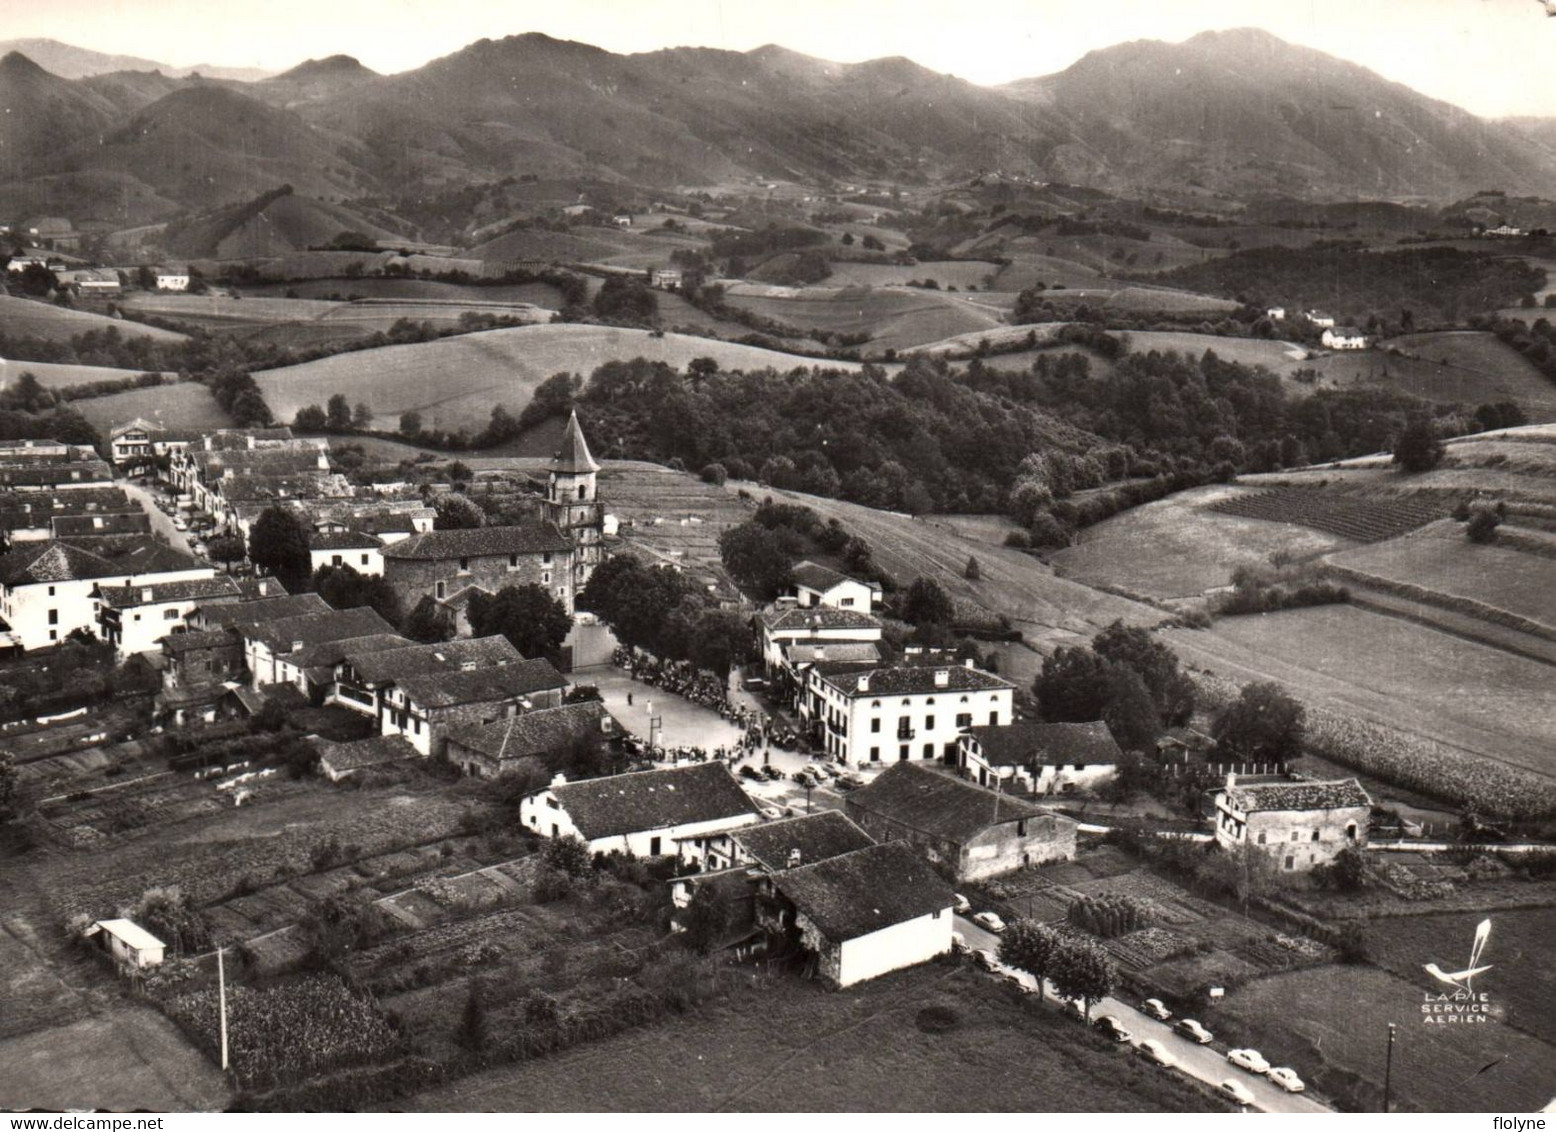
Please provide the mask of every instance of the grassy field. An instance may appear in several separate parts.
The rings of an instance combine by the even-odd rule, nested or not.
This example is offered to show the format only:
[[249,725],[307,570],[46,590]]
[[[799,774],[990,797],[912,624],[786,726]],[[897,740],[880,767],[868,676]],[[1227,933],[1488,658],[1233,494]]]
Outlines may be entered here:
[[[880,511],[847,502],[774,490],[769,494],[809,505],[824,518],[836,517],[850,533],[869,541],[876,561],[904,586],[920,575],[935,578],[955,600],[970,602],[1007,616],[1029,642],[1044,647],[1087,640],[1098,630],[1119,617],[1131,624],[1153,625],[1166,617],[1159,610],[1055,576],[1051,569],[1027,554],[948,532],[943,526],[902,514]],[[963,576],[968,557],[978,558],[981,579],[971,582]],[[770,493],[756,488],[758,496]]]
[[[1039,1009],[968,968],[928,965],[833,994],[786,976],[774,978],[702,1010],[539,1061],[482,1073],[413,1098],[407,1108],[423,1111],[473,1110],[724,1111],[1220,1111],[1220,1103],[1185,1080],[1154,1071],[1119,1047],[1108,1046],[1053,1010]],[[932,1005],[952,1009],[961,1023],[947,1033],[925,1033],[914,1022],[919,1011]]]
[[127,310],[154,315],[200,322],[232,323],[261,325],[317,319],[336,308],[338,303],[321,300],[262,296],[234,298],[224,295],[194,295],[138,293],[127,296],[122,306]]
[[1131,352],[1144,353],[1152,350],[1181,352],[1197,359],[1208,349],[1224,360],[1251,366],[1264,366],[1280,374],[1299,361],[1306,354],[1303,348],[1291,343],[1273,340],[1222,337],[1188,332],[1168,331],[1130,331],[1125,337]]
[[1542,693],[1550,687],[1550,667],[1541,663],[1352,606],[1334,605],[1219,621],[1210,631],[1169,630],[1165,637],[1186,661],[1233,680],[1267,679],[1277,681],[1300,699],[1450,744],[1508,764],[1556,778],[1556,752],[1549,739],[1556,731],[1556,699]]
[[[32,373],[44,387],[55,388],[94,383],[100,381],[114,381],[137,377],[142,371],[82,365],[25,361],[8,361],[0,358],[0,388],[5,388],[14,382],[24,373]],[[177,376],[164,373],[164,377]]]
[[395,299],[445,299],[478,302],[523,302],[554,308],[560,305],[560,294],[553,286],[541,283],[478,286],[423,279],[376,277],[372,278],[303,280],[292,283],[272,283],[242,288],[244,295],[282,297],[292,291],[301,299],[327,300],[334,296]]
[[1301,1066],[1305,1077],[1336,1099],[1348,1096],[1375,1111],[1381,1106],[1388,1021],[1399,1025],[1393,1068],[1393,1095],[1396,1111],[1446,1112],[1534,1111],[1550,1102],[1552,1089],[1551,1068],[1556,1049],[1507,1025],[1429,1025],[1420,1020],[1423,995],[1433,984],[1419,969],[1407,980],[1369,966],[1334,966],[1266,977],[1238,989],[1205,1021],[1228,1039],[1255,1045],[1274,1063]]
[[1407,536],[1337,554],[1331,559],[1336,565],[1379,581],[1432,591],[1456,605],[1467,602],[1504,611],[1546,627],[1556,637],[1556,609],[1551,596],[1556,593],[1556,559],[1494,545],[1476,545],[1465,538],[1461,524],[1445,519]]
[[135,390],[74,402],[73,407],[103,433],[116,424],[141,417],[172,429],[222,428],[231,427],[232,422],[203,385],[191,382]]
[[1084,530],[1078,543],[1051,556],[1050,560],[1062,575],[1090,584],[1107,585],[1160,600],[1196,596],[1211,588],[1230,584],[1231,575],[1238,566],[1265,563],[1277,551],[1304,558],[1355,545],[1349,540],[1294,525],[1228,515],[1209,510],[1209,505],[1247,493],[1248,489],[1216,485],[1185,492],[1129,510]]
[[0,295],[0,325],[9,335],[42,337],[54,341],[64,341],[89,331],[114,328],[124,337],[145,337],[163,341],[182,341],[186,335],[86,311],[68,309],[33,300]]
[[907,349],[958,335],[1002,325],[998,313],[951,293],[909,289],[839,288],[771,288],[748,284],[731,287],[728,303],[799,328],[868,333],[871,349]]
[[1493,968],[1473,983],[1476,990],[1489,993],[1500,1022],[1515,1026],[1547,1042],[1556,1043],[1556,967],[1549,962],[1549,942],[1556,937],[1556,907],[1516,911],[1466,912],[1432,915],[1390,917],[1370,924],[1369,946],[1378,965],[1407,980],[1417,981],[1423,964],[1450,959],[1453,946],[1467,948],[1480,921],[1489,918],[1493,925],[1483,960]]
[[646,331],[592,326],[559,324],[494,330],[423,343],[387,347],[344,354],[257,374],[257,381],[277,419],[290,421],[301,406],[324,403],[336,392],[370,405],[380,426],[393,426],[403,411],[420,411],[425,427],[478,431],[488,422],[493,405],[501,403],[517,414],[541,382],[561,370],[587,375],[606,361],[642,356],[681,368],[698,356],[713,356],[726,368],[753,369],[771,367],[787,370],[812,361],[757,348],[674,334],[656,337]]
[[1379,387],[1433,401],[1475,404],[1505,400],[1518,402],[1532,421],[1556,420],[1556,386],[1542,376],[1526,359],[1488,333],[1459,331],[1409,335],[1385,341],[1380,350],[1341,352],[1293,367],[1317,370],[1319,386],[1332,388]]
[[983,290],[988,280],[1002,270],[1001,265],[983,261],[921,261],[912,265],[879,264],[836,261],[831,264],[832,273],[825,282],[829,286],[853,285],[875,287],[905,284],[911,280],[933,279],[942,287],[955,286],[964,291],[972,287]]

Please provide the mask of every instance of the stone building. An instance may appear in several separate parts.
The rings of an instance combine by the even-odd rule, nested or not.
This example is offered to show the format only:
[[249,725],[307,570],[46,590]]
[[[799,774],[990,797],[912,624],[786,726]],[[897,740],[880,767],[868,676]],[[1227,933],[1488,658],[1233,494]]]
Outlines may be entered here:
[[563,437],[562,446],[549,467],[548,489],[545,510],[546,517],[572,542],[571,582],[575,594],[586,583],[590,575],[603,559],[604,514],[597,490],[597,475],[601,467],[591,455],[575,411],[570,418]]
[[1331,863],[1345,848],[1366,846],[1372,800],[1356,779],[1324,781],[1295,780],[1257,783],[1239,783],[1235,774],[1228,774],[1223,788],[1215,795],[1215,834],[1217,842],[1228,849],[1245,844],[1266,851],[1283,871],[1303,871]]
[[384,576],[395,591],[403,609],[412,610],[427,598],[454,619],[476,590],[494,594],[505,587],[532,584],[545,588],[571,613],[574,595],[574,543],[551,521],[514,526],[496,526],[471,529],[438,530],[404,539],[382,550]]

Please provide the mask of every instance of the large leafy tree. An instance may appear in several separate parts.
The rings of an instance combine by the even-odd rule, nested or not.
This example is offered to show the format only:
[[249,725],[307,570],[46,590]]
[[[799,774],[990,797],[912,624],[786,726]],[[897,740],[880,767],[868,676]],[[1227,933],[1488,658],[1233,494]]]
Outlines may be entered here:
[[1236,700],[1225,708],[1215,719],[1212,729],[1220,753],[1245,761],[1284,763],[1301,756],[1305,731],[1305,708],[1275,683],[1257,682],[1245,686]]
[[1081,1002],[1088,1022],[1092,1004],[1111,994],[1117,984],[1117,969],[1110,954],[1097,941],[1081,937],[1064,938],[1053,959],[1050,976],[1059,995],[1068,1000]]
[[277,575],[290,590],[300,588],[309,577],[311,564],[308,533],[299,517],[287,510],[273,506],[265,509],[256,520],[249,536],[249,558],[257,566]]
[[469,617],[473,634],[477,636],[503,635],[524,657],[537,658],[556,653],[571,628],[573,621],[563,605],[543,587],[533,584],[503,588],[493,595],[477,592],[472,596],[469,606]]
[[763,599],[771,599],[790,584],[794,556],[778,533],[756,522],[747,522],[726,530],[719,538],[719,548],[723,563],[736,583]]
[[433,497],[432,505],[436,513],[434,529],[443,530],[480,528],[486,524],[486,516],[480,507],[462,493],[452,492]]
[[903,601],[903,616],[906,621],[917,626],[930,625],[949,625],[954,618],[954,606],[952,600],[942,587],[932,578],[920,576],[909,586]]
[[1178,657],[1169,647],[1142,628],[1127,626],[1116,620],[1096,636],[1092,645],[1093,651],[1106,661],[1126,666],[1139,674],[1154,701],[1162,724],[1169,725],[1186,722],[1194,708],[1194,688],[1188,677],[1180,671]]
[[1087,722],[1101,718],[1109,696],[1109,664],[1087,647],[1060,646],[1044,662],[1032,690],[1044,720],[1051,722]]
[[1430,470],[1439,464],[1444,454],[1444,447],[1430,421],[1423,416],[1417,416],[1407,424],[1396,439],[1392,459],[1407,473],[1416,474]]
[[1046,924],[1022,918],[1009,925],[999,943],[999,959],[1007,965],[1028,972],[1038,979],[1040,990],[1053,969],[1062,940],[1058,933]]
[[343,564],[338,566],[323,566],[313,575],[313,587],[322,599],[335,609],[370,607],[392,625],[399,625],[404,617],[397,593],[383,576],[361,574],[349,565]]

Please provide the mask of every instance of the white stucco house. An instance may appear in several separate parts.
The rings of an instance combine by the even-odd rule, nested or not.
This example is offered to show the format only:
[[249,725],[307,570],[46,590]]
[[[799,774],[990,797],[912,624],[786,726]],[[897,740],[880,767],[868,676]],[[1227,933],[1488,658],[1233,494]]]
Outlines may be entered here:
[[770,932],[780,933],[812,956],[814,975],[830,986],[840,989],[935,958],[951,950],[954,895],[950,885],[904,843],[895,842],[865,847],[809,865],[773,872],[759,880],[757,918]]
[[869,613],[882,599],[879,583],[866,583],[830,568],[810,561],[796,563],[791,572],[792,583],[797,606],[801,608],[823,607],[858,610]]
[[641,857],[676,856],[682,840],[757,823],[761,812],[722,762],[709,762],[668,769],[630,773],[574,782],[557,779],[552,785],[520,800],[520,823],[526,829],[547,838],[578,836],[593,853],[625,852]]
[[1324,347],[1339,350],[1364,349],[1368,345],[1366,336],[1360,329],[1350,326],[1335,326],[1324,330],[1321,340]]
[[158,966],[164,961],[166,944],[129,919],[109,919],[94,922],[86,931],[85,936],[111,957],[117,969],[122,973],[134,973]]
[[383,542],[373,535],[363,532],[348,530],[334,531],[315,531],[310,537],[310,552],[311,568],[315,572],[326,566],[349,566],[359,574],[380,576],[384,573]]
[[969,666],[903,666],[877,669],[832,671],[826,664],[809,668],[802,714],[817,732],[826,752],[848,763],[861,765],[913,760],[937,760],[954,758],[962,731],[974,726],[1002,726],[1012,722],[1014,686],[1000,677]]
[[1100,720],[1086,723],[1016,723],[1000,727],[974,726],[960,736],[957,762],[967,776],[985,787],[1001,782],[1003,789],[1029,794],[1067,793],[1099,787],[1115,777],[1122,753],[1106,723]]

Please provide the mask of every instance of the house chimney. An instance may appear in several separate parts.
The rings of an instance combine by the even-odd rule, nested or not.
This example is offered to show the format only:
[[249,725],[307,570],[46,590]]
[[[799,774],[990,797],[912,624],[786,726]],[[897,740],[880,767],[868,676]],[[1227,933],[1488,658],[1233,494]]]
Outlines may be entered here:
[[142,603],[151,603],[153,596],[153,591],[149,586],[141,589],[141,597]]
[[949,672],[945,669],[936,669],[934,676],[934,685],[938,688],[943,688],[948,686],[949,682]]
[[551,780],[550,786],[554,787],[565,784],[569,781],[568,780],[565,773],[558,771]]
[[814,660],[817,662],[822,662],[825,658],[825,647],[820,645],[815,647]]
[[974,662],[972,658],[967,658],[964,662],[964,667],[968,669],[974,668]]
[[862,693],[869,691],[869,678],[868,674],[863,674],[857,677],[857,690]]
[[798,847],[794,847],[789,851],[787,868],[795,868],[801,866],[803,862],[803,857],[802,850]]
[[296,652],[300,651],[305,647],[305,643],[301,640],[293,640],[291,652]]
[[269,584],[267,579],[260,579],[257,585],[257,592],[260,597],[268,596],[269,590]]
[[1229,792],[1236,786],[1236,774],[1232,771],[1228,771],[1225,781],[1225,789]]

